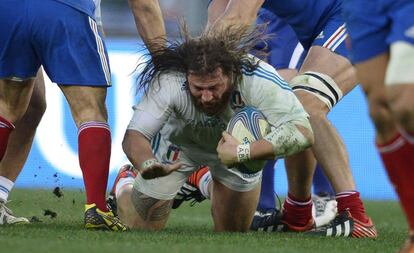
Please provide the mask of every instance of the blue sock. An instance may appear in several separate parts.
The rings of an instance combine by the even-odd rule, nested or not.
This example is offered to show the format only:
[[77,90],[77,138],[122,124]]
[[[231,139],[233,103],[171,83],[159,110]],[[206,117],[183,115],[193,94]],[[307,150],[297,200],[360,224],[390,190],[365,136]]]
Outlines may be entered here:
[[264,211],[271,209],[275,209],[276,207],[274,191],[274,166],[276,162],[275,160],[271,160],[267,161],[263,170],[263,174],[262,179],[260,196],[258,205],[257,210]]
[[314,194],[317,194],[322,193],[330,195],[330,196],[334,196],[335,194],[328,180],[322,170],[322,169],[319,164],[317,164],[314,175],[313,180],[313,190]]

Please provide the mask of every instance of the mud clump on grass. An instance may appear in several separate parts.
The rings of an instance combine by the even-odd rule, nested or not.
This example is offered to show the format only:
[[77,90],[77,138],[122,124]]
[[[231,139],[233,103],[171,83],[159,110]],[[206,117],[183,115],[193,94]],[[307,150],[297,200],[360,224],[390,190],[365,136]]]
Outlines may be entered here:
[[56,197],[60,198],[64,196],[64,195],[60,187],[55,187],[53,191],[53,193]]
[[48,209],[44,210],[44,216],[51,216],[49,217],[53,219],[57,217],[57,213]]

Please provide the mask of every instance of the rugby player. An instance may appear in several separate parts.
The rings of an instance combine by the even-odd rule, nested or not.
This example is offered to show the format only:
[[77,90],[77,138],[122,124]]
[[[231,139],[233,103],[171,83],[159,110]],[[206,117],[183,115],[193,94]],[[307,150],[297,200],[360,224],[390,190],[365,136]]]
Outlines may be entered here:
[[[258,43],[253,51],[253,55],[255,50],[264,51],[267,53],[263,60],[272,65],[283,79],[288,81],[296,75],[305,55],[306,55],[293,30],[273,13],[265,9],[261,8],[257,17],[256,24],[267,24],[266,32],[269,36],[265,43]],[[313,215],[317,226],[324,225],[335,217],[336,211],[336,201],[333,199],[335,195],[329,183],[321,170],[320,166],[317,166],[313,180],[314,194],[312,198],[313,202]],[[252,225],[252,230],[262,230],[270,216],[278,212],[276,208],[274,185],[274,170],[275,160],[269,160],[263,169],[263,172],[259,202]],[[193,201],[192,203],[199,202],[210,198],[209,186],[212,179],[206,167],[202,167],[199,171],[194,172],[188,179],[178,193],[173,204],[173,209],[178,208],[183,201]]]
[[[213,178],[212,195],[212,211],[215,231],[248,231],[258,202],[261,173],[245,174],[230,165],[247,160],[281,157],[298,152],[312,145],[313,138],[307,115],[292,91],[271,66],[246,53],[256,44],[257,33],[245,33],[246,29],[229,29],[211,36],[204,35],[192,39],[184,29],[183,35],[184,41],[181,45],[173,42],[165,48],[153,51],[142,73],[138,84],[146,92],[141,101],[134,108],[134,114],[124,138],[123,145],[124,150],[132,164],[139,172],[133,183],[125,183],[124,178],[117,180],[114,187],[118,206],[118,216],[131,228],[158,230],[164,228],[175,196],[190,174],[202,165],[209,166]],[[263,139],[246,146],[246,158],[239,158],[244,151],[237,151],[240,143],[224,131],[229,120],[237,109],[244,106],[252,106],[263,112],[272,127],[272,131]]]
[[[21,2],[7,0],[0,3],[0,7],[4,12],[0,18],[0,30],[5,36],[0,37],[0,94],[4,94],[0,98],[0,150],[6,150],[9,137],[14,128],[14,123],[21,119],[26,111],[33,92],[34,78],[41,65],[53,82],[57,83],[64,94],[70,106],[73,118],[78,128],[78,138],[79,160],[83,175],[86,192],[86,200],[84,221],[86,229],[100,229],[120,231],[127,229],[113,214],[106,206],[105,195],[109,170],[109,163],[111,147],[110,129],[107,123],[107,113],[105,103],[106,89],[110,84],[110,73],[106,50],[94,17],[95,5],[94,1],[57,0],[49,0],[41,1],[29,0]],[[0,162],[0,171],[4,165]]]
[[[306,110],[310,115],[310,120],[315,136],[315,145],[310,149],[285,159],[288,179],[296,184],[294,188],[300,190],[296,191],[289,188],[288,196],[284,204],[283,222],[305,229],[312,219],[311,210],[312,209],[310,191],[316,160],[320,163],[335,192],[338,205],[338,215],[324,231],[326,236],[365,237],[375,238],[377,234],[375,227],[367,215],[359,193],[356,189],[349,165],[349,161],[345,146],[338,134],[327,118],[328,111],[339,102],[341,98],[354,88],[357,84],[355,71],[347,57],[347,51],[344,42],[347,36],[344,22],[341,13],[341,0],[318,1],[284,0],[271,1],[255,0],[214,0],[209,7],[209,26],[213,32],[237,24],[252,24],[260,7],[264,8],[274,13],[285,22],[292,27],[302,45],[308,52],[298,75],[291,80],[290,84]],[[348,227],[351,229],[334,229],[338,227]],[[303,177],[303,173],[307,173],[308,177]]]
[[414,19],[412,15],[414,11],[414,2],[409,0],[394,1],[390,0],[372,1],[350,0],[344,2],[344,14],[350,37],[350,44],[351,58],[356,67],[359,80],[365,92],[369,105],[370,115],[376,129],[376,144],[389,177],[400,199],[401,205],[407,217],[409,229],[409,238],[400,252],[414,252],[414,165],[414,37]]

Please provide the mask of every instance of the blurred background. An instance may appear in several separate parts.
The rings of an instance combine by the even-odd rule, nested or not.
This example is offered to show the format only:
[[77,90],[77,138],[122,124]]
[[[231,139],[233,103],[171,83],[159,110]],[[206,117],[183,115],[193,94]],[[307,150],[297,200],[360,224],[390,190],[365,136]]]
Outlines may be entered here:
[[[139,101],[140,95],[136,93],[135,84],[134,70],[143,52],[142,43],[137,33],[133,17],[126,0],[102,0],[102,16],[112,74],[112,86],[108,91],[107,103],[110,117],[109,121],[112,132],[112,144],[111,173],[107,188],[111,187],[117,171],[122,165],[128,162],[122,151],[121,144],[124,133],[132,114],[132,106]],[[60,187],[64,189],[83,189],[83,183],[77,157],[77,130],[71,117],[69,108],[59,89],[48,80],[46,84],[48,105],[46,113],[38,129],[34,144],[27,163],[17,182],[16,187],[33,188],[49,188]],[[330,114],[331,119],[346,143],[350,156],[350,162],[358,188],[363,198],[370,199],[397,199],[388,180],[374,146],[374,134],[373,127],[368,117],[367,106],[361,89],[358,87],[345,97]],[[178,20],[184,16],[192,33],[197,35],[203,28],[206,22],[208,0],[160,0],[169,36],[178,36]],[[287,188],[286,177],[283,165],[283,161],[279,161],[276,166],[275,188],[278,194],[284,196]]]
[[[182,18],[186,20],[192,33],[195,34],[199,33],[203,28],[207,19],[207,10],[208,0],[159,0],[163,12],[167,33],[170,36],[178,36],[178,26],[177,21]],[[133,16],[128,6],[127,0],[102,0],[101,6],[102,16],[105,32],[108,37],[125,38],[138,38],[139,36],[136,30]]]

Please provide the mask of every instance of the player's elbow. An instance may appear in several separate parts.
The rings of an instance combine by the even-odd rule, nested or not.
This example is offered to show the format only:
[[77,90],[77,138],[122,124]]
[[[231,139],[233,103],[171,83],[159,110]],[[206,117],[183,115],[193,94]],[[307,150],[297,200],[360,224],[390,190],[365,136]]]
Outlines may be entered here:
[[128,141],[126,137],[126,135],[125,135],[123,140],[122,143],[122,148],[124,153],[128,155],[129,151],[129,147],[128,149],[129,146]]
[[130,156],[132,152],[131,147],[132,147],[132,143],[131,138],[132,140],[131,133],[132,135],[131,130],[127,130],[124,136],[124,138],[122,142],[122,148],[124,152],[128,157]]

